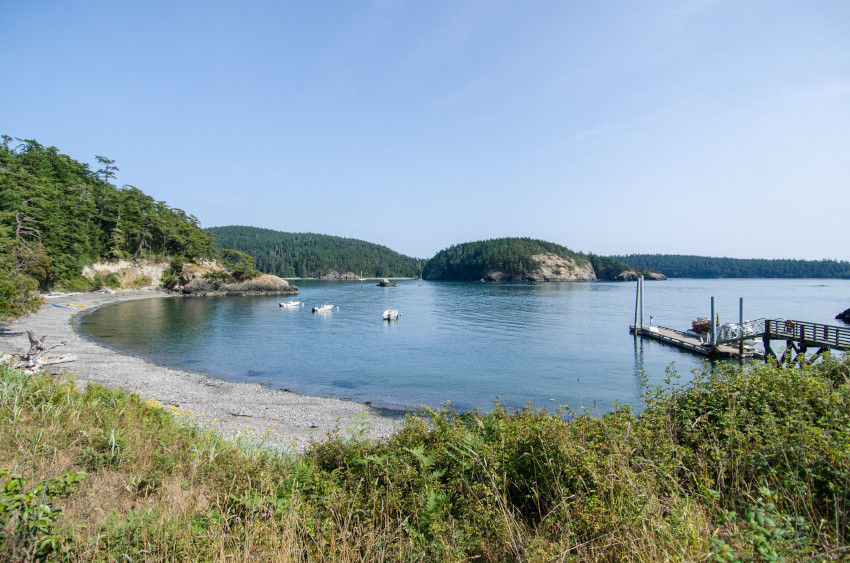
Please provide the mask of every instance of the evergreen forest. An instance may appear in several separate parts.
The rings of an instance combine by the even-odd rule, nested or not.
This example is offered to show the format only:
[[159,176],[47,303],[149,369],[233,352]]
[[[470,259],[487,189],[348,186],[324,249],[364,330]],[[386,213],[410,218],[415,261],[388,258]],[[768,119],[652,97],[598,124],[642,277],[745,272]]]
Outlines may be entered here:
[[586,258],[590,261],[598,280],[613,281],[622,273],[626,271],[632,271],[637,274],[646,275],[657,271],[641,266],[636,266],[630,265],[616,258],[588,253]]
[[197,260],[216,256],[220,249],[232,249],[254,259],[258,271],[286,278],[310,278],[349,273],[371,278],[422,276],[427,279],[476,280],[496,271],[522,276],[540,267],[532,256],[548,252],[581,264],[590,262],[599,280],[611,280],[627,269],[641,274],[659,272],[670,278],[850,278],[850,262],[833,260],[743,259],[683,255],[637,254],[606,256],[578,253],[555,243],[527,238],[503,238],[457,244],[441,251],[429,260],[405,256],[384,246],[360,240],[312,233],[290,233],[246,226],[231,226],[202,229],[197,218],[151,197],[132,185],[114,186],[118,169],[114,160],[96,155],[100,168],[94,169],[34,140],[1,135],[0,140],[0,319],[35,311],[41,302],[38,292],[55,288],[70,290],[90,289],[90,283],[81,277],[82,268],[97,261],[123,259]]
[[423,271],[423,279],[436,280],[479,280],[491,272],[502,272],[514,275],[524,275],[537,269],[541,265],[531,257],[538,254],[551,253],[579,264],[587,264],[587,257],[558,244],[529,238],[517,238],[509,237],[464,243],[452,246],[437,253],[426,265]]
[[610,257],[626,263],[635,268],[643,268],[662,273],[669,278],[841,278],[846,279],[850,278],[850,262],[831,260],[753,259],[721,258],[687,255],[632,254]]
[[284,278],[312,278],[325,276],[335,271],[340,274],[353,273],[372,278],[405,277],[419,277],[426,260],[405,256],[384,246],[360,240],[335,236],[310,233],[291,233],[247,226],[224,226],[207,228],[218,242],[219,247],[241,251],[253,257],[257,270]]
[[84,266],[105,259],[173,258],[178,256],[191,260],[214,256],[216,246],[215,239],[200,227],[198,219],[182,210],[170,207],[164,202],[155,200],[134,186],[126,185],[119,188],[112,184],[118,170],[114,160],[101,156],[96,157],[101,167],[96,171],[62,153],[55,147],[46,147],[32,139],[17,139],[4,134],[0,146],[0,319],[35,310],[41,302],[37,291],[57,287],[76,290],[88,288],[80,275]]

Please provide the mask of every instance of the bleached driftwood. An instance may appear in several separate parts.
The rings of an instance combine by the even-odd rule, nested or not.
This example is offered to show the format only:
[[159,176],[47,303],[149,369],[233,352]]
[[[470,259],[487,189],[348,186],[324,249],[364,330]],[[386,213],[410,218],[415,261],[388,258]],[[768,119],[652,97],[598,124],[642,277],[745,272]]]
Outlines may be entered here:
[[75,361],[77,359],[75,355],[70,354],[68,355],[52,358],[42,358],[39,362],[40,366],[50,365]]
[[38,338],[30,328],[26,330],[30,343],[30,348],[26,353],[20,354],[15,354],[8,352],[4,352],[0,358],[0,363],[9,364],[12,368],[21,369],[30,373],[34,373],[40,371],[43,366],[69,362],[77,360],[75,355],[68,355],[57,357],[50,357],[45,355],[48,351],[66,344],[66,341],[62,341],[52,347],[48,347],[45,342],[47,335]]
[[34,368],[39,363],[39,359],[46,353],[48,349],[45,343],[46,335],[42,336],[40,339],[36,337],[34,333],[31,329],[27,329],[27,332],[30,343],[30,347],[25,357],[27,365],[30,369]]

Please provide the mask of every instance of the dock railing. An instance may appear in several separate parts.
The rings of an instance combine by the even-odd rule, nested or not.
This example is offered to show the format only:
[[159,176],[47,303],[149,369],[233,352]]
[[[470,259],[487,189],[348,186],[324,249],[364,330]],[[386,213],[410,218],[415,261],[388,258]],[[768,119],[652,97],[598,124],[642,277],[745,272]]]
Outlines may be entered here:
[[716,343],[720,344],[756,338],[764,336],[767,319],[758,319],[751,321],[746,321],[742,324],[738,323],[730,323],[722,325],[715,329],[716,339]]
[[810,346],[816,346],[847,350],[850,349],[850,327],[843,327],[785,319],[765,320],[764,335],[773,340],[792,340],[804,343]]
[[727,344],[744,340],[760,338],[766,338],[770,340],[782,340],[799,342],[809,346],[817,346],[823,348],[850,350],[850,327],[843,327],[779,318],[781,319],[760,319],[738,323],[729,323],[716,328],[716,344]]

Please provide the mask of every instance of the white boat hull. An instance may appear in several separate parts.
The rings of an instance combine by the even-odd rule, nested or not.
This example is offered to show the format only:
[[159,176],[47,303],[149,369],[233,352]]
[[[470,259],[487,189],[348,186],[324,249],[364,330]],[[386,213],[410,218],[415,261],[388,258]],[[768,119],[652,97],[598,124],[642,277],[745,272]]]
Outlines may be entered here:
[[397,320],[398,318],[401,314],[398,310],[392,309],[388,309],[384,311],[383,315],[383,319],[386,320]]

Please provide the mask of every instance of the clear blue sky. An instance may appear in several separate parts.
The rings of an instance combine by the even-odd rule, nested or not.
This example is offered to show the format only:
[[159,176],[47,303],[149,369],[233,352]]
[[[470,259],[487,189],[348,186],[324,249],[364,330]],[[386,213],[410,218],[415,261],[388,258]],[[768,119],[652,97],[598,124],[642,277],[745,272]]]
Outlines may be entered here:
[[202,226],[249,225],[285,231],[322,233],[367,240],[415,257],[429,257],[452,244],[505,236],[529,236],[600,254],[656,252],[741,257],[850,260],[850,1],[751,0],[639,1],[264,1],[0,1],[0,32],[5,50],[0,75],[0,133],[37,140],[97,169],[96,154],[117,160],[117,185],[129,184],[199,218]]

